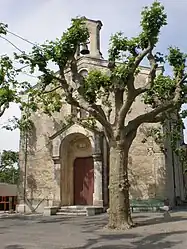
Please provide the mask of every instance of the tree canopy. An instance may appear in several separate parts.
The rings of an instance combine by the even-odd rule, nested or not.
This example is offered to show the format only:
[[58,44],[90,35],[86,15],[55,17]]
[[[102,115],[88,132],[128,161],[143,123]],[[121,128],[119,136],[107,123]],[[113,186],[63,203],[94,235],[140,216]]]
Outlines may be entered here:
[[[0,56],[0,117],[3,115],[5,111],[9,108],[11,102],[12,103],[21,103],[20,93],[25,90],[29,87],[30,89],[30,83],[25,81],[21,82],[17,80],[17,77],[19,73],[20,73],[22,69],[16,69],[14,65],[14,61],[13,57],[8,56],[5,51],[5,53],[4,54]],[[8,30],[8,25],[1,23],[0,24],[0,38],[5,40],[15,46],[13,43],[9,41],[6,37]]]
[[4,182],[13,184],[17,184],[19,179],[19,159],[18,152],[13,151],[9,150],[8,151],[4,150],[1,155],[0,166],[0,182]]
[[[54,41],[46,41],[43,45],[34,46],[32,51],[29,55],[23,54],[16,55],[16,58],[22,63],[30,66],[32,74],[37,67],[42,74],[39,78],[39,88],[30,89],[30,106],[35,112],[37,109],[37,101],[43,104],[45,113],[50,113],[61,109],[61,100],[62,96],[56,89],[62,89],[68,103],[81,108],[89,112],[95,119],[101,123],[105,130],[108,137],[113,139],[119,137],[122,128],[127,131],[136,130],[142,123],[163,121],[166,117],[166,114],[180,108],[182,104],[186,102],[186,87],[185,82],[186,76],[185,72],[186,54],[180,51],[180,49],[175,47],[169,47],[167,57],[159,52],[155,52],[155,48],[158,41],[161,28],[167,24],[167,16],[161,3],[156,1],[149,7],[145,7],[141,14],[141,33],[136,37],[128,38],[121,32],[117,33],[111,37],[109,51],[108,49],[109,59],[108,69],[110,73],[97,70],[91,70],[85,79],[79,73],[75,57],[75,53],[78,46],[88,41],[89,37],[88,29],[86,27],[84,18],[79,18],[73,19],[71,27],[64,32],[61,38]],[[144,103],[152,107],[150,111],[142,114],[130,121],[125,128],[124,126],[126,117],[128,112],[136,98],[141,95]],[[147,84],[143,87],[135,88],[134,81],[135,77],[139,72],[139,68],[140,64],[145,57],[149,61],[150,67]],[[106,93],[114,95],[115,103],[115,123],[111,124],[106,114],[100,105],[96,104],[102,95],[103,105],[108,105],[110,110],[112,104],[104,98]],[[159,65],[166,62],[170,65],[173,71],[173,76],[169,76],[162,73],[157,76],[156,71]],[[65,69],[71,68],[72,81],[76,84],[70,86],[65,77]],[[55,63],[58,67],[58,73],[50,69],[49,66],[51,61]],[[45,91],[47,87],[50,87],[50,91]],[[127,98],[123,99],[125,91]],[[113,128],[115,126],[115,135]]]

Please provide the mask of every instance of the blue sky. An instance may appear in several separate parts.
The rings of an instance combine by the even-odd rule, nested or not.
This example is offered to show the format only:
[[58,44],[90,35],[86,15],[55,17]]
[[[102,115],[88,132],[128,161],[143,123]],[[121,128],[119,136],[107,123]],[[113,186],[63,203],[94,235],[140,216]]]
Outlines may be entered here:
[[[107,55],[108,42],[111,34],[122,30],[126,36],[133,36],[137,34],[139,30],[140,13],[143,6],[151,4],[153,0],[120,0],[116,1],[112,0],[93,0],[95,1],[87,0],[30,0],[0,0],[0,21],[8,24],[11,31],[33,42],[41,43],[47,39],[54,39],[61,36],[63,32],[68,26],[72,17],[83,15],[91,19],[101,20],[103,24],[103,27],[101,31],[101,50],[106,58]],[[168,15],[168,25],[162,29],[160,41],[157,48],[161,52],[166,53],[169,46],[174,45],[179,47],[185,52],[187,52],[187,34],[186,30],[187,16],[187,0],[162,0]],[[9,149],[18,150],[19,146],[19,131],[10,132],[0,129],[0,151],[4,149]],[[0,120],[0,127],[10,118],[14,115],[19,117],[20,113],[18,108],[12,104],[10,108]],[[7,37],[21,49],[27,52],[31,49],[31,45],[10,35]],[[16,51],[12,46],[0,38],[0,54],[11,54]],[[21,79],[29,80],[35,83],[37,79],[22,74]],[[187,142],[187,134],[185,134],[185,139]]]

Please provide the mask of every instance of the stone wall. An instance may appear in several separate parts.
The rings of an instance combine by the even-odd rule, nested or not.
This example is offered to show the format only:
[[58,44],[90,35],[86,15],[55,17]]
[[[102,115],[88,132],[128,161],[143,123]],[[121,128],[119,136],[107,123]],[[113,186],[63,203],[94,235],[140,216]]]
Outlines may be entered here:
[[[47,206],[47,203],[60,203],[60,194],[59,169],[54,166],[54,162],[52,156],[52,142],[49,137],[59,130],[60,130],[62,121],[64,120],[64,112],[67,112],[66,113],[70,112],[70,107],[65,105],[63,112],[57,114],[52,118],[50,118],[46,115],[39,112],[32,114],[32,120],[34,125],[28,137],[28,151],[26,167],[27,183],[27,197],[33,204],[34,207],[43,200],[45,200]],[[21,203],[23,200],[23,193],[25,169],[25,138],[21,136],[20,143],[20,152],[19,156],[20,160],[21,178],[21,183],[19,188]]]

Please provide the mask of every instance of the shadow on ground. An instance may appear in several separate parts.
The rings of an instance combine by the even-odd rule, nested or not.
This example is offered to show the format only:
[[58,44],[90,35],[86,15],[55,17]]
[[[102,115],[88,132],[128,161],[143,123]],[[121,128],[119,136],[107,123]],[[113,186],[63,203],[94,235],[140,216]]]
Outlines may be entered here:
[[19,245],[8,245],[7,247],[6,245],[4,249],[25,249],[25,248]]
[[[164,218],[162,213],[160,213],[160,217],[149,218],[152,216],[141,215],[139,216],[137,215],[134,220],[138,225],[138,227],[145,226],[150,226],[158,224],[174,222],[187,221],[187,218],[184,218],[184,216],[180,216],[172,217],[166,219]],[[96,230],[101,229],[107,225],[108,220],[106,216],[97,216],[97,219],[95,215],[95,217],[91,217],[85,218],[81,223],[79,220],[79,223],[82,227],[83,228],[82,232],[88,232],[88,233]],[[133,232],[133,229],[132,230]]]
[[[173,223],[187,220],[187,218],[179,214],[166,220],[164,218],[162,213],[154,215],[147,214],[136,214],[135,220],[140,224],[140,228],[136,228],[126,231],[122,232],[116,231],[110,231],[102,228],[107,224],[108,218],[107,214],[90,217],[66,217],[62,216],[44,217],[31,217],[28,219],[33,221],[31,222],[22,222],[22,220],[27,220],[27,217],[20,217],[14,218],[21,221],[17,223],[15,222],[15,226],[22,225],[26,225],[30,224],[32,226],[34,221],[35,225],[40,224],[49,224],[49,228],[51,224],[56,224],[61,227],[66,224],[70,224],[76,227],[80,227],[81,234],[85,234],[85,238],[89,238],[84,242],[87,243],[83,246],[75,247],[68,247],[65,249],[100,249],[98,248],[107,249],[162,249],[173,248],[178,246],[183,243],[180,235],[187,234],[187,231],[180,231],[166,232],[159,229],[162,225],[158,227],[157,232],[147,235],[144,231],[144,226],[149,226],[146,229],[152,233],[153,225],[159,224],[168,223],[167,227],[170,227],[171,222]],[[22,245],[14,244],[16,245],[8,245],[3,249],[27,249]],[[2,223],[2,227],[0,227],[0,234],[5,228]],[[14,226],[14,223],[8,221],[9,226]]]
[[[129,234],[127,233],[119,234],[101,235],[98,239],[94,239],[88,240],[87,244],[81,247],[65,248],[66,249],[101,249],[99,248],[106,249],[137,249],[162,249],[171,248],[182,243],[182,241],[171,241],[168,237],[173,235],[174,236],[178,234],[183,234],[187,233],[187,231],[176,231],[178,232],[158,233],[151,235],[141,237],[140,235],[135,233]],[[127,239],[128,243],[124,243],[124,238],[125,239]],[[138,237],[138,240],[134,241],[135,237],[137,239]]]
[[[88,240],[87,244],[83,247],[71,248],[65,248],[68,249],[89,249],[87,248],[96,249],[100,248],[105,249],[137,249],[162,249],[171,248],[181,244],[183,242],[178,240],[172,241],[171,235],[173,236],[187,233],[187,231],[181,231],[169,232],[157,233],[147,236],[143,236],[139,233],[137,233],[135,229],[129,230],[126,232],[104,230],[100,230],[107,224],[106,216],[96,220],[95,218],[88,218],[81,224],[82,228],[82,233],[92,233],[99,232],[99,238],[95,239]],[[159,217],[150,218],[150,216],[136,216],[136,220],[140,218],[139,227],[144,226],[151,226],[158,224],[174,222],[186,221],[187,219],[182,216],[172,217],[166,220],[161,213]]]
[[42,219],[40,218],[44,216],[40,215],[8,215],[6,216],[0,217],[0,220],[27,220],[36,219],[34,220],[38,219]]
[[138,221],[138,226],[146,226],[159,224],[172,222],[172,223],[174,222],[187,221],[187,218],[184,218],[184,216],[180,216],[172,217],[172,216],[169,218],[165,219],[162,214],[160,215],[162,216],[153,218],[145,219],[144,219],[139,222]]
[[10,216],[2,217],[0,220],[5,221],[5,220],[18,221],[34,221],[38,223],[58,223],[64,221],[69,221],[73,219],[74,219],[74,217],[70,217],[64,216],[63,217],[59,216],[47,216],[47,217],[40,215],[22,215],[18,216]]
[[44,217],[37,222],[40,223],[46,223],[44,224],[56,223],[65,224],[73,221],[79,218],[73,217],[62,216],[64,217],[57,216],[54,216],[52,217],[48,217],[46,218]]

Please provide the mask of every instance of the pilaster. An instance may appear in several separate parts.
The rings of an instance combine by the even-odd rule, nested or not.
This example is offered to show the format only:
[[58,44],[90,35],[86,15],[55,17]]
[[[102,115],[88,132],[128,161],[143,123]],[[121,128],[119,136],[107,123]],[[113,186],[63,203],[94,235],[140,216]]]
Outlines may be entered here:
[[100,134],[96,134],[95,137],[95,147],[93,155],[94,165],[94,188],[93,201],[93,205],[96,206],[103,206],[103,192],[102,175],[102,162],[101,145],[101,139]]

